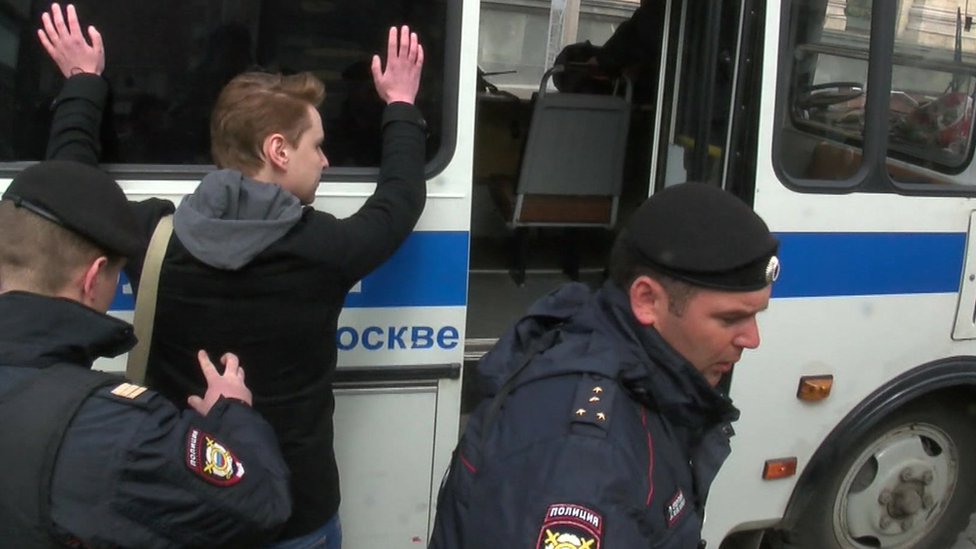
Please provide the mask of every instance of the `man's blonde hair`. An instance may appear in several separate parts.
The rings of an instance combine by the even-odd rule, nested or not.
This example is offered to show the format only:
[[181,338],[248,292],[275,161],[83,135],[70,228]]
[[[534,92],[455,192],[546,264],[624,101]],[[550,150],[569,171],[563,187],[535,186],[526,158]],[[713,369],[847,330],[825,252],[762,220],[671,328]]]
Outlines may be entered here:
[[108,256],[112,265],[123,262],[122,258],[111,256],[86,239],[23,208],[17,208],[11,200],[0,200],[0,290],[20,289],[46,295],[56,295],[64,290],[78,270],[87,266],[101,256]]
[[217,100],[211,116],[210,129],[212,158],[217,167],[234,169],[251,176],[263,166],[262,147],[264,139],[272,133],[281,133],[292,146],[296,145],[301,137],[313,125],[308,115],[308,107],[318,107],[324,98],[325,91],[324,84],[312,74],[307,72],[288,76],[267,73],[249,72],[237,76],[224,87]]

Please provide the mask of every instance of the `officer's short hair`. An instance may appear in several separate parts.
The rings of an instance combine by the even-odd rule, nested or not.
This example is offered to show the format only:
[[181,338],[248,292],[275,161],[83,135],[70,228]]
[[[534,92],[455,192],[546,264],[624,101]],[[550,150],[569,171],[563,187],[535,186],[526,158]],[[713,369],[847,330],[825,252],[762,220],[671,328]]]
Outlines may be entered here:
[[64,289],[77,269],[85,267],[101,256],[108,256],[111,265],[121,265],[124,260],[121,256],[109,254],[85,238],[24,208],[16,207],[11,199],[0,200],[0,289],[16,288],[46,295],[55,295]]
[[325,85],[312,74],[306,72],[288,76],[258,72],[248,72],[237,76],[224,87],[217,99],[210,119],[211,153],[216,167],[238,170],[247,175],[252,175],[261,168],[264,162],[261,149],[265,138],[273,133],[281,133],[292,145],[296,145],[304,133],[310,129],[312,124],[308,116],[308,106],[317,107],[324,100]]
[[610,278],[622,289],[627,290],[636,278],[645,274],[661,282],[667,291],[670,284],[669,297],[679,305],[694,293],[682,287],[715,289],[732,292],[755,291],[769,286],[779,275],[779,263],[776,255],[779,243],[761,218],[739,199],[715,186],[701,183],[682,183],[657,192],[637,209],[620,232],[611,257]]

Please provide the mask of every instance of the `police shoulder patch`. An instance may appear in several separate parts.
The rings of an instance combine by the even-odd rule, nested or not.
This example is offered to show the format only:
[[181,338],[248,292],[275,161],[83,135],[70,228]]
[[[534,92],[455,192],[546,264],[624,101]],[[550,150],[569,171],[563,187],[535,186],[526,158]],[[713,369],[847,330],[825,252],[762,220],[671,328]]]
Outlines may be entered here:
[[111,390],[111,394],[123,398],[133,400],[147,391],[146,387],[128,383],[122,383]]
[[237,483],[243,478],[245,471],[243,464],[237,458],[232,451],[210,434],[195,428],[190,428],[187,434],[186,449],[186,465],[190,470],[210,483],[220,486],[229,486]]
[[580,505],[562,503],[550,505],[546,512],[540,532],[537,544],[537,549],[599,549],[603,528],[603,516],[595,510]]

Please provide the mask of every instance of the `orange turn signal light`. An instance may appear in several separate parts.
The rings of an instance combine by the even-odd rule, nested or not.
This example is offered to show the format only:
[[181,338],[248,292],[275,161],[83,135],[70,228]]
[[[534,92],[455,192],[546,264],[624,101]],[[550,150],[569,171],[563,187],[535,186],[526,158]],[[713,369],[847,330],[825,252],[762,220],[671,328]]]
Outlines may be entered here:
[[817,401],[825,399],[829,396],[832,388],[833,380],[833,375],[822,375],[818,376],[807,376],[801,377],[797,394],[798,399],[806,401]]
[[765,463],[763,471],[763,480],[771,480],[785,478],[795,475],[797,467],[797,457],[791,457],[789,458],[783,458],[768,460]]

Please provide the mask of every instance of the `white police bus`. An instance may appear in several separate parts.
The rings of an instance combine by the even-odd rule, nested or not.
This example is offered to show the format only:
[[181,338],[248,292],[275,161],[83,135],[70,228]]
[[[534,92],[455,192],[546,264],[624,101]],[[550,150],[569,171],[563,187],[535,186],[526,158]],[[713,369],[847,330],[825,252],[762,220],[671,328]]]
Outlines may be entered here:
[[[974,220],[973,101],[976,96],[976,40],[965,0],[666,0],[665,21],[641,40],[652,45],[628,105],[600,94],[562,101],[551,87],[533,101],[532,92],[563,46],[587,40],[599,46],[639,4],[631,0],[189,0],[174,2],[78,0],[81,18],[98,26],[105,38],[113,99],[104,125],[105,165],[134,200],[158,195],[178,202],[209,169],[206,117],[216,93],[231,76],[254,65],[277,71],[312,70],[326,82],[326,150],[333,167],[324,174],[315,207],[346,216],[372,192],[378,164],[378,120],[382,107],[371,93],[368,56],[382,49],[388,26],[405,22],[418,30],[428,55],[419,103],[430,123],[427,208],[416,230],[392,260],[357,285],[340,320],[336,447],[343,484],[342,516],[347,548],[426,546],[437,490],[469,401],[462,396],[462,373],[531,301],[570,275],[599,280],[615,222],[658,188],[690,178],[714,182],[750,203],[780,237],[782,270],[769,311],[760,316],[762,346],[744,356],[724,385],[742,411],[731,455],[709,494],[705,532],[710,547],[755,547],[782,543],[821,548],[934,548],[966,523],[976,504],[976,246],[970,236]],[[43,158],[53,96],[62,79],[36,43],[34,31],[46,1],[0,0],[0,189],[27,163]],[[594,157],[611,168],[606,189],[581,188],[572,174],[593,169]],[[540,189],[519,175],[540,167],[563,178]],[[132,299],[123,284],[113,310],[131,319]],[[542,122],[541,104],[555,106],[556,121]]]

